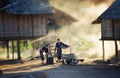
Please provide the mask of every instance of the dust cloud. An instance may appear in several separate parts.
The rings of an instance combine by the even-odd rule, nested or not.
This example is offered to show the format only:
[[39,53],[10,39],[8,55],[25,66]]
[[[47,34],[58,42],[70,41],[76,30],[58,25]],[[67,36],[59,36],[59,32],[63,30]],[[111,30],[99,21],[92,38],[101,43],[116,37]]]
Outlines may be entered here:
[[[54,7],[61,10],[62,11],[68,14],[77,19],[78,19],[78,21],[73,23],[69,25],[67,25],[61,26],[61,27],[57,32],[57,37],[61,39],[61,41],[66,43],[70,45],[71,46],[69,50],[63,50],[65,54],[66,53],[71,53],[69,52],[76,54],[78,58],[85,58],[87,60],[95,60],[100,59],[102,60],[103,53],[102,52],[102,41],[100,41],[101,37],[101,29],[100,24],[94,25],[91,24],[92,20],[93,21],[102,13],[112,4],[114,0],[50,0],[50,4]],[[113,54],[114,56],[114,43],[112,42],[105,42],[105,58],[106,60],[110,58]]]

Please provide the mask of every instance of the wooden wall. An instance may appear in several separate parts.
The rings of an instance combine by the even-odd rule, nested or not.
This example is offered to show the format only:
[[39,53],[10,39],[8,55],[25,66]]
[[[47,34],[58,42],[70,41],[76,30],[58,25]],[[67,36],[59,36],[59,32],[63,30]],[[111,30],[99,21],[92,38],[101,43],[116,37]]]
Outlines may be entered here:
[[112,39],[113,38],[113,34],[112,21],[110,20],[102,20],[101,26],[101,30],[102,34],[101,33],[102,39]]
[[47,34],[47,20],[46,15],[14,15],[6,14],[1,12],[0,15],[0,40],[4,40],[3,39],[7,40],[10,39],[8,40],[13,39],[29,39],[39,37]]
[[120,19],[116,19],[115,22],[115,35],[116,39],[120,40]]
[[114,19],[116,20],[108,19],[104,19],[103,21],[102,19],[101,27],[102,35],[101,33],[102,39],[107,40],[116,40],[114,39],[119,40],[120,40],[120,19]]

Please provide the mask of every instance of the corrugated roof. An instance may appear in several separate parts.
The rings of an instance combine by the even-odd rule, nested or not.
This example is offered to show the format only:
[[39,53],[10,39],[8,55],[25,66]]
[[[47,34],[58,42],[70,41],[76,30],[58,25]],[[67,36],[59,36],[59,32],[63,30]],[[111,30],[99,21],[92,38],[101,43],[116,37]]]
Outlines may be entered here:
[[101,23],[99,22],[103,19],[116,19],[120,18],[120,0],[115,0],[117,1],[113,2],[113,4],[105,11],[94,21],[93,20],[93,24],[96,23]]
[[53,11],[50,5],[49,4],[48,0],[9,0],[9,4],[5,6],[2,8],[0,9],[5,10],[5,12],[12,14],[44,14],[53,13]]

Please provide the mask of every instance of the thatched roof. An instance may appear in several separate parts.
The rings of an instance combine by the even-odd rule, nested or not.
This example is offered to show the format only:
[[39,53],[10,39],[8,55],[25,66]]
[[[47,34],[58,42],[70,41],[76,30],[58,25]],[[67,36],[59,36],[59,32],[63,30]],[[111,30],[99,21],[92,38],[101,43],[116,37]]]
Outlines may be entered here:
[[54,14],[48,16],[48,18],[52,20],[57,24],[61,26],[62,25],[68,24],[72,24],[74,22],[79,21],[77,19],[70,15],[56,8],[53,8],[55,12]]
[[93,20],[93,24],[96,23],[100,23],[102,19],[116,19],[120,18],[120,0],[115,0],[117,1],[113,2],[113,4],[105,11],[94,21]]
[[13,14],[44,14],[53,13],[53,11],[50,6],[48,0],[8,0],[7,4],[5,5],[4,6],[4,1],[3,3],[4,7],[3,5],[2,8],[0,10],[2,10],[3,12],[3,10],[8,13]]

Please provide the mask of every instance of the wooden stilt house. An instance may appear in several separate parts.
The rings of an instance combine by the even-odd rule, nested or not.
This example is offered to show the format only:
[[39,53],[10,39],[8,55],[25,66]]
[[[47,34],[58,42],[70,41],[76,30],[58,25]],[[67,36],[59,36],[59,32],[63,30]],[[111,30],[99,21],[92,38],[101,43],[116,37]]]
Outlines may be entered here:
[[[48,0],[0,0],[0,40],[17,40],[32,39],[39,38],[37,37],[43,36],[47,34],[47,16],[52,13],[53,13],[53,11],[50,6]],[[18,56],[20,60],[20,53],[18,48]]]
[[51,13],[52,13],[52,9],[50,7],[48,3],[48,0],[9,0],[4,4],[8,4],[3,6],[2,6],[0,10],[1,10],[0,13],[0,40],[4,40],[19,39],[28,39],[35,38],[45,35],[47,32],[47,15]]
[[101,23],[101,37],[102,35],[101,39],[103,42],[103,61],[104,59],[104,40],[110,40],[115,42],[115,49],[116,53],[115,51],[116,58],[116,62],[118,62],[118,46],[117,41],[119,41],[120,39],[120,0],[115,0],[117,1],[114,1],[112,5],[104,12],[94,21],[91,23],[96,24]]

